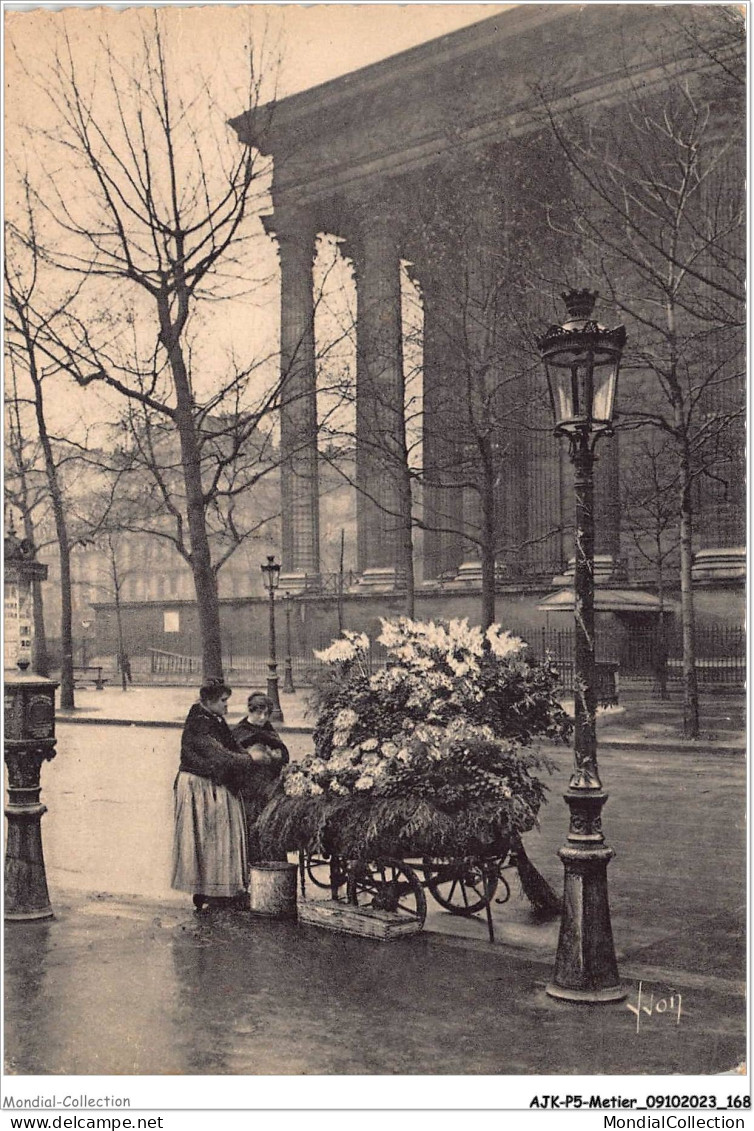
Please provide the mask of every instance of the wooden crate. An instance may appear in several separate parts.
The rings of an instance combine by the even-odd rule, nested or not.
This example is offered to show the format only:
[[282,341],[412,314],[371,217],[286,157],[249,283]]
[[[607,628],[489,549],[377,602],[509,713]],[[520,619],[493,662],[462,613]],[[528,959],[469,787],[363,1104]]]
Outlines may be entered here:
[[422,925],[418,919],[406,915],[364,907],[360,907],[341,901],[312,901],[298,902],[298,916],[299,922],[318,926],[343,933],[389,941],[416,933],[421,930]]

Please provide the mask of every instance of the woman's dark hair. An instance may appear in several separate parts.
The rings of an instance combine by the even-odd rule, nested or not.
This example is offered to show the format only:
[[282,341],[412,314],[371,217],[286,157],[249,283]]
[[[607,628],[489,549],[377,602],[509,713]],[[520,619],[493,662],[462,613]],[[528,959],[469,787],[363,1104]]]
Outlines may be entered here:
[[260,707],[264,707],[267,711],[271,713],[273,706],[271,699],[264,693],[259,692],[250,694],[247,701],[247,708],[250,710]]
[[226,694],[231,695],[232,689],[220,678],[210,678],[200,687],[199,692],[200,701],[204,703],[209,702],[214,702]]

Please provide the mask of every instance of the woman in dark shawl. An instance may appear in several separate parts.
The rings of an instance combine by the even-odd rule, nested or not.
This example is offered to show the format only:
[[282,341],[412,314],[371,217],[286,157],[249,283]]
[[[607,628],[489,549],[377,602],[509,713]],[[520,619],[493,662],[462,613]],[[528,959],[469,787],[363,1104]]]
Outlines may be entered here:
[[251,757],[236,743],[224,718],[231,689],[221,680],[210,680],[200,689],[198,702],[190,708],[182,733],[180,766],[174,785],[175,831],[174,840],[172,888],[192,892],[196,910],[206,910],[211,899],[234,899],[246,890],[248,869],[244,807],[240,796],[246,776],[255,768]]

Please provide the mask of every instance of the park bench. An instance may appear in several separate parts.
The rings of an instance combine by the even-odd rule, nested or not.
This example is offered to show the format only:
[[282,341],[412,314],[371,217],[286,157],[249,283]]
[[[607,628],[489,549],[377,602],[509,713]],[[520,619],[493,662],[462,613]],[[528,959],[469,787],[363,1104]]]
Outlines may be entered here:
[[91,682],[97,690],[103,690],[105,685],[108,681],[108,677],[102,675],[103,671],[102,666],[92,665],[86,666],[74,666],[73,670],[74,682],[74,687],[79,687]]

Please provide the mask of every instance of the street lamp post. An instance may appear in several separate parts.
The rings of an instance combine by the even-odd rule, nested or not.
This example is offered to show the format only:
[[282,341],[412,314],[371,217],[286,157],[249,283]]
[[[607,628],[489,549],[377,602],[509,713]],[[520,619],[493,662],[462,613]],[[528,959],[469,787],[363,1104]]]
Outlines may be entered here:
[[295,693],[295,687],[293,681],[291,647],[291,597],[289,593],[285,591],[284,596],[284,605],[286,625],[286,653],[284,667],[284,673],[283,692],[287,694],[291,694]]
[[267,693],[272,703],[271,720],[280,723],[284,722],[284,716],[281,708],[279,695],[276,651],[275,628],[275,592],[278,588],[281,568],[280,564],[275,562],[274,555],[268,555],[266,564],[261,565],[265,587],[269,595],[269,651],[267,689]]
[[88,631],[91,626],[91,621],[88,619],[81,619],[82,637],[82,666],[85,670],[88,665]]
[[618,372],[626,335],[623,325],[609,331],[591,318],[597,294],[583,289],[562,295],[569,315],[562,326],[551,326],[538,343],[546,368],[555,424],[555,434],[567,436],[574,469],[575,511],[575,566],[574,589],[575,638],[575,720],[574,769],[564,798],[570,809],[568,840],[558,853],[564,865],[564,901],[554,975],[545,991],[552,997],[570,1001],[599,1003],[620,1001],[627,995],[620,985],[610,918],[607,885],[607,866],[614,853],[606,844],[602,831],[601,812],[606,800],[597,765],[594,623],[594,541],[593,474],[595,442],[603,435],[611,435]]

